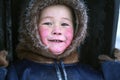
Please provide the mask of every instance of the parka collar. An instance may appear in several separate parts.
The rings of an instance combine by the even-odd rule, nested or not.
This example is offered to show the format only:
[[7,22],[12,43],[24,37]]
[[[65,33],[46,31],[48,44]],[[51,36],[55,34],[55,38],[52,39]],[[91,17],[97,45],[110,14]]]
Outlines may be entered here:
[[60,60],[65,64],[69,64],[78,62],[78,56],[79,56],[77,52],[74,52],[72,53],[68,56],[64,58],[58,59],[54,59],[43,56],[39,55],[36,55],[32,53],[27,53],[25,54],[30,54],[25,57],[25,58],[34,62],[38,63],[42,63],[49,64],[54,63],[54,61],[58,62],[58,64]]

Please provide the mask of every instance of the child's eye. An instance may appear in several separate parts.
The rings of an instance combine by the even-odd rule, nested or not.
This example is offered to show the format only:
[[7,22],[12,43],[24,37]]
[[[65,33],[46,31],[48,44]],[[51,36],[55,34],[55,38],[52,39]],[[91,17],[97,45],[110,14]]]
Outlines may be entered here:
[[67,23],[63,23],[60,25],[65,26],[69,26],[69,24]]
[[52,25],[52,23],[50,22],[47,22],[43,23],[43,25]]

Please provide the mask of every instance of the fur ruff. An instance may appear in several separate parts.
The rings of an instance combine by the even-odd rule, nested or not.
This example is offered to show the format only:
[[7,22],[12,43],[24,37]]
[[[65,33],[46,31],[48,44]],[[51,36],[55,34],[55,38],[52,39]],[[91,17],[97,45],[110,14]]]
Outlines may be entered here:
[[[20,27],[19,32],[19,43],[16,50],[17,53],[19,58],[24,59],[22,58],[26,58],[26,56],[31,55],[33,55],[29,53],[34,53],[34,55],[39,56],[37,57],[41,58],[41,56],[49,58],[56,59],[64,58],[68,56],[74,52],[75,52],[77,47],[84,41],[87,31],[86,32],[87,28],[87,24],[88,18],[87,13],[87,9],[83,1],[81,0],[30,0],[28,4],[25,9],[22,14],[21,19]],[[51,5],[56,5],[58,4],[65,5],[71,8],[72,10],[73,8],[73,12],[75,15],[75,24],[77,28],[75,32],[74,38],[71,44],[62,54],[58,56],[52,55],[50,51],[48,50],[44,44],[43,45],[39,36],[38,29],[38,23],[40,14],[42,10],[43,9]]]

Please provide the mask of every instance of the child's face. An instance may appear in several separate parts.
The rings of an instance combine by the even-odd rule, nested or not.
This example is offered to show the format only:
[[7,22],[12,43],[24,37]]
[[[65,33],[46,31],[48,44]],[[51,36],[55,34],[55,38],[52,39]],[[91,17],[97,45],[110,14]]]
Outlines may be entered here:
[[70,8],[68,8],[65,6],[59,5],[55,5],[57,6],[52,6],[48,7],[43,10],[40,18],[39,27],[39,32],[41,39],[43,43],[44,44],[45,44],[52,53],[52,54],[57,55],[62,54],[69,45],[70,45],[73,38],[73,24],[72,15],[69,9]]

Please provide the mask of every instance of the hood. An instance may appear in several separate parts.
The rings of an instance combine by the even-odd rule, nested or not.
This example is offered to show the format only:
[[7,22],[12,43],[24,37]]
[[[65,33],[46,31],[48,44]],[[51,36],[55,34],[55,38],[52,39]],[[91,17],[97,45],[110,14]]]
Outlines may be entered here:
[[[52,58],[56,59],[65,58],[65,57],[70,55],[75,52],[76,54],[76,49],[84,40],[86,35],[87,23],[88,18],[85,4],[84,4],[83,0],[29,0],[29,2],[27,2],[25,9],[23,11],[21,18],[19,32],[19,43],[16,50],[17,53],[19,58],[26,58],[28,56],[33,55],[38,57],[41,56],[48,58]],[[42,45],[41,39],[39,35],[38,28],[38,24],[40,12],[45,8],[51,5],[56,5],[58,4],[65,5],[71,8],[75,16],[74,17],[75,27],[74,36],[73,40],[71,44],[61,55],[57,56],[51,54],[51,53],[43,43]]]

